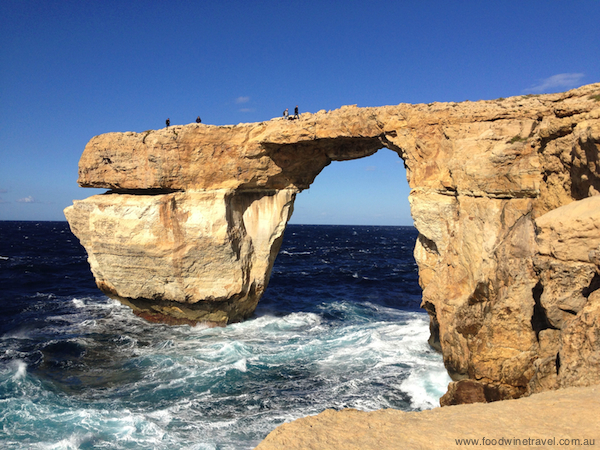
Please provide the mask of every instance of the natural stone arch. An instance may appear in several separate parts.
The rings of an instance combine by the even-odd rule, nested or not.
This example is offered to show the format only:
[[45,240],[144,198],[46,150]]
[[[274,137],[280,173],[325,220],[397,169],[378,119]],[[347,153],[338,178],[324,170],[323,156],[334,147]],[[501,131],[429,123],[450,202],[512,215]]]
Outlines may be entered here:
[[[108,194],[79,201],[64,211],[73,231],[85,246],[96,282],[103,291],[128,303],[148,318],[225,323],[249,316],[266,286],[296,194],[307,187],[330,161],[364,157],[385,146],[397,152],[406,164],[413,220],[420,234],[415,250],[425,309],[430,313],[434,339],[442,350],[447,369],[455,380],[470,378],[469,383],[457,382],[445,402],[496,400],[552,388],[600,381],[597,364],[587,363],[580,350],[599,355],[598,343],[589,339],[598,328],[597,248],[600,244],[597,232],[572,234],[573,247],[586,249],[574,260],[566,253],[557,254],[552,243],[541,245],[546,234],[567,233],[561,213],[550,212],[579,199],[583,206],[568,210],[582,227],[594,228],[600,184],[599,158],[600,132],[599,85],[590,85],[567,93],[462,103],[390,106],[375,108],[343,107],[335,111],[304,114],[296,121],[276,119],[266,122],[219,127],[195,124],[141,133],[112,133],[92,138],[80,160],[79,181],[81,186],[111,188]],[[569,283],[561,283],[556,267],[568,274]]]
[[[340,136],[290,142],[264,141],[250,142],[245,135],[252,133],[254,126],[220,127],[194,125],[159,131],[157,141],[151,141],[148,133],[142,134],[102,135],[90,140],[80,162],[80,185],[113,188],[108,193],[78,202],[65,212],[75,233],[81,233],[78,223],[94,228],[94,234],[84,233],[91,240],[81,239],[88,252],[90,264],[98,285],[106,294],[131,306],[136,313],[150,320],[177,323],[207,322],[221,325],[245,319],[251,315],[267,285],[274,260],[278,252],[285,227],[292,213],[296,194],[309,187],[319,173],[333,161],[344,161],[370,156],[382,148],[381,136],[364,137]],[[219,160],[208,176],[198,176],[190,166],[180,163],[193,161],[197,170],[214,163],[215,155]],[[151,280],[135,274],[139,266],[151,268]],[[283,131],[297,124],[276,121],[270,125]],[[209,136],[225,132],[230,142],[224,142]],[[105,247],[110,240],[120,249],[117,253]],[[208,189],[215,181],[229,188]],[[251,163],[257,166],[251,171],[247,168]],[[128,221],[122,220],[123,214],[132,218]],[[233,148],[231,142],[242,142]]]

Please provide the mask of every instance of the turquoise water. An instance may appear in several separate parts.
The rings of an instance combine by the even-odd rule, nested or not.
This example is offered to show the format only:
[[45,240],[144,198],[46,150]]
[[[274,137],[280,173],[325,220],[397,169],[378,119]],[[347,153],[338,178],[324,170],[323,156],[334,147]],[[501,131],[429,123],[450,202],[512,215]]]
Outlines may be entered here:
[[[86,274],[85,256],[74,250],[63,255],[56,251],[44,269],[44,258],[35,257],[41,246],[33,242],[30,256],[1,248],[3,275],[21,273],[3,296],[6,313],[2,328],[0,370],[0,445],[3,449],[243,449],[255,447],[269,432],[282,423],[331,408],[351,407],[367,411],[390,407],[409,411],[435,407],[449,382],[440,356],[428,346],[428,317],[418,309],[419,295],[411,253],[415,231],[398,227],[359,228],[290,227],[267,292],[252,320],[222,328],[156,325],[145,322],[127,308],[96,291]],[[70,234],[57,226],[54,235],[77,248]],[[20,234],[35,240],[34,231],[27,229]],[[38,284],[35,292],[26,290],[33,280]],[[45,232],[42,242],[54,233]]]

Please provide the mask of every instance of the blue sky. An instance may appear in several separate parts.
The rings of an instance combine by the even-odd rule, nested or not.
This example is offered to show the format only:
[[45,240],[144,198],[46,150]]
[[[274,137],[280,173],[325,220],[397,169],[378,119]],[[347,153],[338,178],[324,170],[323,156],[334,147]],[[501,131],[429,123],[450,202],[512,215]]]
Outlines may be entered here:
[[[301,112],[335,109],[347,104],[366,106],[489,99],[529,93],[557,92],[600,81],[600,0],[462,1],[249,1],[172,1],[1,0],[0,9],[0,220],[65,220],[61,210],[76,200],[104,191],[77,187],[77,162],[90,137],[112,131],[140,131],[162,128],[168,116],[173,124],[191,123],[199,114],[205,123],[220,125],[267,120],[298,104]],[[412,224],[407,199],[409,190],[400,158],[386,149],[366,159],[330,164],[317,178],[312,187],[298,196],[292,223],[367,224],[402,225]]]

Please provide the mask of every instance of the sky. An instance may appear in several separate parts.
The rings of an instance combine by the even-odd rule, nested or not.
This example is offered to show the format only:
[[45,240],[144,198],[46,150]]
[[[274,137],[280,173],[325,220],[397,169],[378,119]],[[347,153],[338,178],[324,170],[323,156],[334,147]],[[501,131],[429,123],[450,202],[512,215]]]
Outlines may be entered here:
[[[283,110],[298,105],[301,113],[337,109],[343,105],[374,106],[441,101],[486,100],[523,94],[559,92],[600,81],[600,0],[524,0],[316,1],[221,1],[1,0],[0,9],[0,220],[65,220],[62,210],[76,200],[105,191],[77,187],[77,163],[87,142],[95,135],[110,132],[141,131],[163,128],[168,116],[172,125],[192,123],[199,114],[204,123],[219,125],[264,121],[281,115]],[[366,159],[331,163],[317,178],[311,187],[298,195],[291,224],[411,225],[406,174],[400,157],[385,148]]]

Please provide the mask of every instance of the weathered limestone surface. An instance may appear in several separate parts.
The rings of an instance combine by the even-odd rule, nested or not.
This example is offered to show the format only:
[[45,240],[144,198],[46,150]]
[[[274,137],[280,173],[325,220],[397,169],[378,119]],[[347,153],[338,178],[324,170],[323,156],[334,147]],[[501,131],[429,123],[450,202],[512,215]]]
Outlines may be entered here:
[[[347,409],[341,411],[327,410],[318,415],[304,418],[282,425],[274,430],[257,446],[256,450],[393,450],[403,449],[444,450],[453,448],[468,447],[493,449],[500,448],[518,449],[529,448],[543,449],[552,448],[593,448],[600,443],[600,388],[596,386],[584,388],[570,388],[559,391],[539,393],[526,398],[484,405],[480,404],[460,405],[418,412],[404,412],[390,409],[368,412]],[[470,440],[470,445],[465,443],[466,438]],[[463,440],[461,446],[458,442],[459,438]],[[471,440],[478,440],[477,445]]]
[[79,168],[79,185],[111,189],[108,193],[76,202],[64,211],[72,229],[88,252],[91,269],[101,290],[131,305],[137,313],[149,319],[183,323],[207,322],[223,324],[249,317],[265,289],[297,193],[308,187],[329,162],[366,157],[386,146],[403,158],[411,191],[409,199],[416,228],[420,233],[415,250],[425,307],[431,318],[431,344],[442,351],[446,367],[454,380],[441,403],[448,404],[506,399],[560,387],[600,383],[600,305],[598,203],[600,188],[600,83],[564,93],[462,103],[405,104],[373,108],[343,107],[334,111],[302,114],[297,121],[277,120],[232,126],[188,125],[141,133],[110,133],[92,138],[82,155]]
[[592,384],[600,379],[600,273],[600,194],[557,208],[536,219],[538,252],[534,259],[534,268],[538,275],[538,283],[534,291],[535,308],[544,314],[533,329],[537,332],[540,346],[539,358],[534,361],[535,374],[530,384],[534,391],[565,386],[584,386]]
[[281,243],[285,226],[291,214],[295,190],[255,191],[235,194],[230,189],[176,192],[157,195],[107,193],[78,202],[65,212],[71,227],[80,238],[88,253],[90,266],[100,289],[127,304],[148,320],[172,323],[193,323],[204,321],[220,324],[241,320],[252,314],[267,284],[272,265]]

